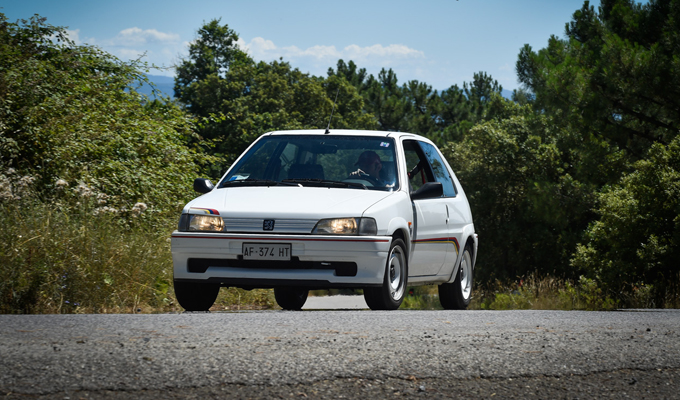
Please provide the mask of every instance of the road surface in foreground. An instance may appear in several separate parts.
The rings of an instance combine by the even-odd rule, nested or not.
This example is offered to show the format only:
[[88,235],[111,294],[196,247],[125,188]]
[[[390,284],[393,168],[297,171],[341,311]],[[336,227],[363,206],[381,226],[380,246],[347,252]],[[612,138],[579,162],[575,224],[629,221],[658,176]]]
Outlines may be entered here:
[[294,397],[321,398],[391,397],[456,398],[535,398],[616,397],[678,398],[680,391],[680,310],[608,312],[510,311],[335,311],[200,313],[144,315],[0,315],[0,395],[16,399],[35,398],[249,398]]

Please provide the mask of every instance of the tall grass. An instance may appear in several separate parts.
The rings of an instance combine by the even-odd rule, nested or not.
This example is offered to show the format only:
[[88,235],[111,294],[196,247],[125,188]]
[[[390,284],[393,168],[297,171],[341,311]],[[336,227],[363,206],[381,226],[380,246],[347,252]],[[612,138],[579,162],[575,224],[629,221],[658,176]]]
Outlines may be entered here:
[[[536,275],[530,275],[525,278],[510,282],[504,282],[496,281],[484,284],[476,284],[473,291],[473,297],[468,309],[477,310],[505,310],[528,309],[557,310],[611,310],[621,308],[656,308],[652,285],[637,285],[627,294],[615,298],[608,296],[595,280],[584,277],[574,281],[549,277],[540,277]],[[403,309],[443,309],[439,303],[437,286],[421,286],[410,289],[401,307]],[[677,308],[680,304],[680,299],[672,293],[668,293],[664,302],[667,307]]]
[[617,302],[606,295],[594,280],[581,277],[577,282],[549,277],[539,277],[531,274],[529,277],[513,282],[503,284],[497,281],[481,287],[474,301],[474,307],[480,309],[500,310],[513,309],[542,309],[565,310],[609,310],[617,308]]
[[[472,304],[472,308],[497,310],[512,309],[543,309],[566,310],[610,310],[622,308],[656,308],[654,289],[652,285],[638,284],[632,286],[630,291],[614,295],[607,293],[597,281],[583,276],[575,280],[560,279],[552,277],[541,277],[534,274],[514,282],[502,283],[498,281],[479,286]],[[680,299],[677,293],[667,292],[663,304],[666,308],[677,308],[680,304]]]
[[0,312],[7,313],[129,312],[142,308],[161,309],[173,305],[170,293],[172,277],[168,230],[160,230],[140,217],[138,221],[125,221],[115,213],[97,209],[87,202],[75,208],[62,208],[55,204],[45,204],[36,200],[2,204],[0,211],[0,223],[3,227],[0,240]]
[[[0,313],[101,313],[182,311],[175,299],[172,284],[172,261],[169,236],[176,224],[175,219],[140,215],[135,218],[123,218],[115,212],[103,211],[87,201],[77,207],[62,208],[54,204],[45,204],[38,201],[24,201],[0,206]],[[222,289],[214,307],[219,310],[261,308],[271,308],[275,303],[271,291],[256,290],[250,291],[230,288]]]

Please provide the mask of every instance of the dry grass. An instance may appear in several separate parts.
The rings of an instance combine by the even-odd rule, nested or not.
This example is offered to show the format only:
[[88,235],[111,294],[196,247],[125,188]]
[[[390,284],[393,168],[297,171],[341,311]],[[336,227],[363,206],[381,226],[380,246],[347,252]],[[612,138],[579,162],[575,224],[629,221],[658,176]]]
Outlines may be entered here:
[[[94,208],[85,204],[77,208],[62,209],[53,205],[24,202],[20,205],[0,204],[0,223],[3,228],[0,234],[0,313],[97,313],[166,312],[183,310],[176,302],[172,285],[172,261],[170,245],[170,234],[177,221],[166,219],[146,220],[142,218],[125,220],[113,213],[96,213]],[[216,304],[216,309],[272,308],[275,303],[271,291],[222,289]]]

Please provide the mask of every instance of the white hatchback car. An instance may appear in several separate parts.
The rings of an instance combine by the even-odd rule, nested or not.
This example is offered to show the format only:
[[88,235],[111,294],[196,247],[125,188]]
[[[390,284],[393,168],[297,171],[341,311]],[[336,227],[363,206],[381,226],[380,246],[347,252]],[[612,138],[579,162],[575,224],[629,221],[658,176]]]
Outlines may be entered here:
[[310,289],[331,288],[362,288],[369,308],[376,310],[396,309],[401,305],[408,286],[438,284],[441,304],[446,309],[465,309],[470,303],[478,239],[474,227],[470,207],[460,183],[435,145],[424,137],[407,133],[337,130],[273,131],[263,135],[246,150],[215,186],[207,179],[196,179],[193,189],[204,194],[184,206],[177,231],[172,234],[175,294],[181,306],[190,311],[208,310],[213,304],[221,287],[274,288],[276,301],[284,309],[302,309]]

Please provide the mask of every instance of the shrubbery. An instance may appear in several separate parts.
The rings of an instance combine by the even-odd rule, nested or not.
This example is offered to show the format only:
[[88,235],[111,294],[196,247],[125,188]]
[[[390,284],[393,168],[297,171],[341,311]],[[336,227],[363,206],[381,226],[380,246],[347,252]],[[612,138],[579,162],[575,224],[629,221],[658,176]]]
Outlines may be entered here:
[[202,164],[210,161],[210,156],[193,151],[186,143],[194,135],[193,118],[173,102],[150,101],[136,92],[135,87],[144,76],[140,65],[125,63],[92,46],[78,46],[67,40],[62,29],[50,26],[38,17],[10,24],[0,13],[0,227],[0,312],[75,312],[81,310],[94,312],[131,311],[141,307],[159,309],[172,306],[171,281],[171,260],[168,237],[175,224],[177,211],[192,197],[191,184]]

